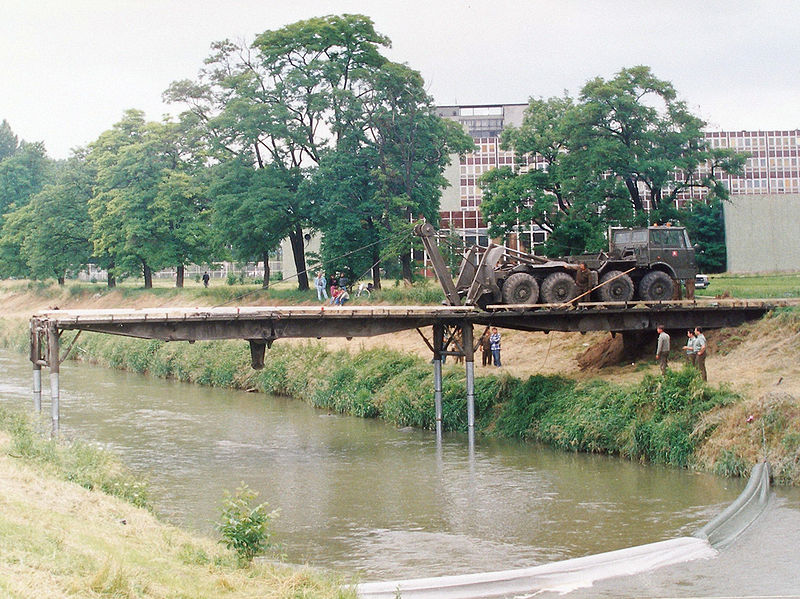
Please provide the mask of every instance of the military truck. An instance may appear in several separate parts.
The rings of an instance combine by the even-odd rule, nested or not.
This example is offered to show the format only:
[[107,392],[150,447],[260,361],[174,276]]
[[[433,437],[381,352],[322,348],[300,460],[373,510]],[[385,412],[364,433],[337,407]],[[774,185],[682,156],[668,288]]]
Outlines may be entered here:
[[450,305],[476,305],[482,308],[495,304],[529,305],[540,304],[565,304],[576,301],[628,302],[633,300],[662,301],[672,300],[679,280],[694,280],[697,273],[694,249],[683,226],[656,226],[637,228],[609,227],[609,252],[552,258],[530,254],[492,243],[488,247],[472,246],[463,257],[455,284],[436,244],[436,230],[428,223],[418,223],[413,231],[421,238]]

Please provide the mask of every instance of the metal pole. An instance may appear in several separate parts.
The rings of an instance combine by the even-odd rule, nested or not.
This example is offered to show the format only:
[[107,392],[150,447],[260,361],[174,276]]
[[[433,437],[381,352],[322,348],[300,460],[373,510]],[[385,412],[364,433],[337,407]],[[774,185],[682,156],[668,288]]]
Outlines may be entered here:
[[434,355],[433,359],[434,371],[434,392],[436,428],[437,439],[441,439],[442,433],[442,366],[441,353],[443,344],[444,332],[444,324],[438,323],[433,325],[433,341]]
[[57,436],[59,429],[59,401],[60,397],[59,380],[60,365],[59,362],[59,337],[57,329],[54,325],[50,325],[47,330],[48,346],[48,363],[50,371],[51,404],[52,434]]
[[474,430],[474,422],[475,418],[474,409],[474,359],[473,336],[473,326],[471,322],[464,322],[462,325],[462,335],[463,349],[465,356],[466,378],[467,406],[468,429],[471,434]]
[[33,396],[34,408],[38,414],[41,412],[41,393],[42,389],[41,370],[41,364],[33,364]]

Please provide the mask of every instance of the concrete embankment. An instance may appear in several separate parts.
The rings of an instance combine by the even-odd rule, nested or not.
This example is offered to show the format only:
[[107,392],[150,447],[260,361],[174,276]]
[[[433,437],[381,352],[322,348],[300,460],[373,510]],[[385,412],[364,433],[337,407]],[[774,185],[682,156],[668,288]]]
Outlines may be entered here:
[[713,558],[755,522],[766,506],[770,496],[769,483],[769,465],[764,461],[753,468],[747,487],[731,505],[691,537],[682,537],[629,548],[522,569],[464,575],[364,583],[356,587],[360,599],[393,599],[400,596],[404,599],[474,599],[532,594],[546,591],[564,593],[580,588],[588,587],[601,580],[651,571],[662,567],[696,560]]

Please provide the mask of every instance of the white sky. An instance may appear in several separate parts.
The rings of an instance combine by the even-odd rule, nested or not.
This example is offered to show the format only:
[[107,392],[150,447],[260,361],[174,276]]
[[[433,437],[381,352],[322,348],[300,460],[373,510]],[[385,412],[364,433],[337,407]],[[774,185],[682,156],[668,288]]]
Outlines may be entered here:
[[6,119],[20,139],[44,141],[50,156],[64,159],[72,148],[87,144],[119,120],[127,108],[142,109],[153,121],[180,108],[162,105],[161,95],[172,80],[195,77],[213,41],[227,38],[251,41],[255,34],[306,18],[328,14],[361,13],[373,18],[377,30],[393,40],[387,56],[421,71],[437,104],[500,103],[526,102],[529,97],[559,95],[566,89],[574,96],[592,76],[610,77],[622,67],[643,64],[651,66],[656,76],[673,82],[683,100],[714,129],[795,129],[800,127],[800,3],[796,0],[470,0],[0,0],[0,120]]

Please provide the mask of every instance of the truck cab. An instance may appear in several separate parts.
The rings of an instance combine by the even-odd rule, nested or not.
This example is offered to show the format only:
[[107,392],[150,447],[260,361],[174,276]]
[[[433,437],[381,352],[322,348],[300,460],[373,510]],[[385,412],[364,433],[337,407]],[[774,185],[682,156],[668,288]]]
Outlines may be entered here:
[[697,271],[694,249],[691,245],[685,228],[676,226],[653,226],[645,228],[633,228],[611,227],[609,231],[609,259],[614,260],[627,261],[634,260],[637,267],[649,270],[661,270],[677,280],[693,279]]

